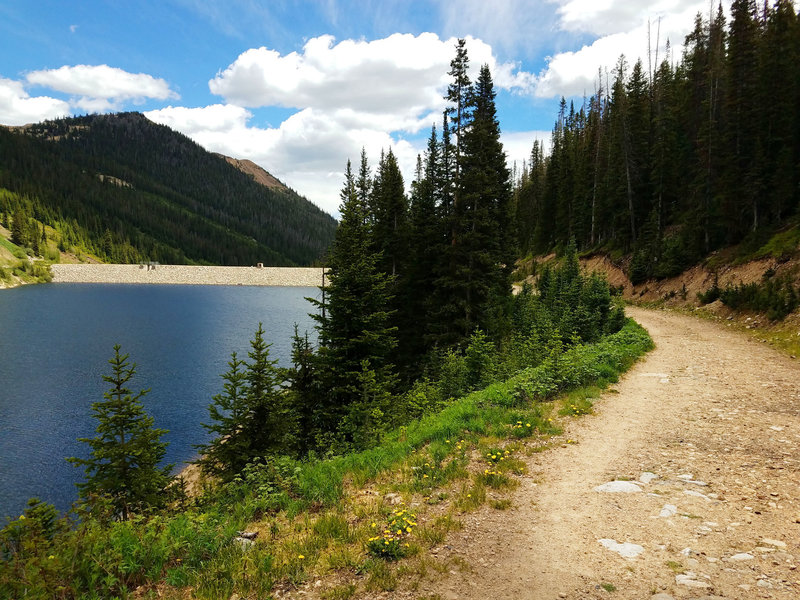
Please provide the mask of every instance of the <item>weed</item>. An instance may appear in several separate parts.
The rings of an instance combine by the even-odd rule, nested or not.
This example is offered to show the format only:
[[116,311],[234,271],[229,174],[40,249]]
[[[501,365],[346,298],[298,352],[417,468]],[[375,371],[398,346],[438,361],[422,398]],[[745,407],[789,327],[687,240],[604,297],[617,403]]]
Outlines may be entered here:
[[676,574],[681,574],[685,572],[685,569],[681,563],[674,561],[667,561],[666,566]]
[[506,510],[512,506],[511,500],[506,498],[498,499],[492,500],[490,504],[494,509],[499,510]]
[[610,593],[615,592],[617,588],[616,588],[614,584],[605,582],[604,582],[600,584],[601,588]]
[[409,540],[415,527],[417,526],[416,515],[404,509],[397,509],[390,514],[386,527],[380,533],[377,522],[373,522],[371,526],[377,533],[367,540],[367,550],[374,557],[393,561],[408,555],[410,546]]
[[347,584],[330,589],[321,593],[322,600],[348,600],[354,596],[356,592],[356,586],[353,584]]

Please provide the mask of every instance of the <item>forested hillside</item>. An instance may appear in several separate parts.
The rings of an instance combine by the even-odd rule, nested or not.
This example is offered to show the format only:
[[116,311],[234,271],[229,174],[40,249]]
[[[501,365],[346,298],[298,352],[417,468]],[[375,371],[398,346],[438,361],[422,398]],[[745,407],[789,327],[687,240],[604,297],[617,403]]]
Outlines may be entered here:
[[800,196],[800,23],[791,0],[759,5],[753,0],[734,0],[729,23],[720,6],[709,19],[698,14],[693,31],[686,37],[684,54],[675,60],[669,50],[656,56],[653,65],[638,62],[631,67],[623,56],[611,72],[599,71],[596,92],[580,106],[562,101],[552,137],[552,149],[548,156],[542,143],[536,143],[516,189],[518,240],[524,251],[544,253],[574,240],[581,251],[600,249],[632,255],[629,275],[635,284],[648,278],[673,276],[717,248],[740,243],[756,248],[797,213]]
[[320,258],[333,240],[336,224],[333,218],[288,188],[270,188],[183,136],[134,112],[64,119],[13,129],[0,128],[0,187],[11,191],[0,206],[3,218],[34,220],[59,232],[61,250],[75,248],[113,262],[129,263],[149,260],[175,264],[200,263],[227,265],[248,265],[260,262],[272,265],[307,265]]

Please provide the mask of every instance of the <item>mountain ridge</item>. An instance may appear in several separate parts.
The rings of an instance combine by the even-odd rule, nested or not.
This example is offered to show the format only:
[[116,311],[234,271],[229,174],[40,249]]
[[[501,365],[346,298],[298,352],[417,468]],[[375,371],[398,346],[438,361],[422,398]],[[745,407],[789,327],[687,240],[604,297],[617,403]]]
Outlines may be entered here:
[[60,230],[65,243],[109,262],[129,263],[149,260],[175,264],[246,265],[260,263],[276,266],[310,265],[320,260],[332,241],[337,221],[252,162],[210,153],[184,135],[151,121],[140,113],[119,113],[69,118],[0,130],[0,187],[13,192],[0,201],[0,213],[22,212],[27,218]]

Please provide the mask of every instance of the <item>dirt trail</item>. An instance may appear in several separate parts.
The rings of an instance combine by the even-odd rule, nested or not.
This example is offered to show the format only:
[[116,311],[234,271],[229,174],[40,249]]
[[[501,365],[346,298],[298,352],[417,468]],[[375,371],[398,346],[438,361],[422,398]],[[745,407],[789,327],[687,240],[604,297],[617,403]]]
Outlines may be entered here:
[[[486,508],[465,518],[465,529],[449,537],[446,546],[434,550],[441,559],[449,555],[462,557],[471,569],[455,570],[416,591],[420,597],[438,594],[443,599],[672,598],[800,598],[800,419],[800,364],[756,342],[713,323],[669,312],[630,308],[628,313],[648,329],[658,346],[595,405],[595,415],[571,420],[563,437],[564,445],[529,458],[530,472],[513,495],[514,509],[503,511]],[[623,484],[639,492],[596,492],[596,487],[616,479],[639,481],[644,472],[655,474],[653,481]],[[641,555],[628,559],[600,544],[601,539],[641,546]]]

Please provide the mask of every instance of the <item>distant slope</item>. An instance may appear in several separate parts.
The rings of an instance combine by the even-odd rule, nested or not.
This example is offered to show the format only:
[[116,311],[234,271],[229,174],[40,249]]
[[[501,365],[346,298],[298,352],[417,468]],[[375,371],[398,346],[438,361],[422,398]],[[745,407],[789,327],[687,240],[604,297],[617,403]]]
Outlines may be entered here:
[[255,163],[246,159],[237,159],[220,154],[216,154],[224,159],[230,164],[234,166],[243,172],[249,175],[257,182],[269,188],[284,191],[290,191],[287,187],[275,177]]
[[[68,243],[111,262],[135,262],[147,260],[179,264],[187,263],[233,265],[246,265],[261,262],[274,266],[307,265],[319,259],[332,241],[336,225],[335,219],[252,163],[209,153],[185,136],[152,122],[137,112],[56,120],[15,129],[0,127],[0,186],[25,197],[25,214],[56,229]],[[0,212],[14,213],[19,206],[0,206]]]

